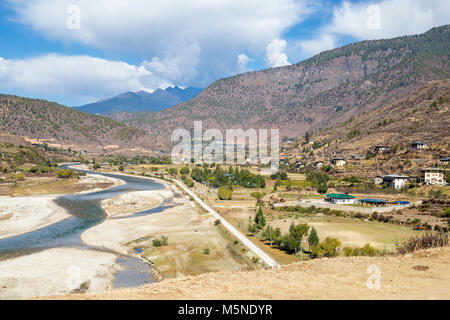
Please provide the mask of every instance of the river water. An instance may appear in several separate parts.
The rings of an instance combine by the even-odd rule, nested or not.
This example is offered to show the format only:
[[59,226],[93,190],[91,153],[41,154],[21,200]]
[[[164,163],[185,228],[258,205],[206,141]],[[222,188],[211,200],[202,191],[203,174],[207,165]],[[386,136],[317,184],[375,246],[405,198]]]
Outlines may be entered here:
[[[0,240],[0,259],[7,257],[19,256],[42,250],[59,247],[74,247],[89,250],[98,250],[117,254],[116,262],[123,266],[124,270],[117,272],[113,284],[115,288],[124,287],[133,287],[152,282],[151,277],[151,270],[149,266],[137,258],[117,253],[102,247],[94,247],[86,245],[81,239],[81,234],[88,229],[106,220],[106,213],[101,206],[101,201],[108,199],[127,192],[165,189],[164,185],[153,180],[142,178],[121,175],[80,170],[86,173],[90,173],[123,180],[125,184],[101,191],[83,194],[65,195],[55,199],[56,203],[67,210],[72,216],[69,218],[46,227],[20,235]],[[142,212],[134,212],[126,218],[161,212],[167,207],[167,201],[156,208]]]

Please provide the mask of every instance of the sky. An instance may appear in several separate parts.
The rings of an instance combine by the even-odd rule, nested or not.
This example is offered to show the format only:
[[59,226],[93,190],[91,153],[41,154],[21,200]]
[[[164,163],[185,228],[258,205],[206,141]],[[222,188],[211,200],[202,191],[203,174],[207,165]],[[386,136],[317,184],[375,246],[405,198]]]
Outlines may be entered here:
[[432,28],[450,23],[450,0],[355,0],[351,1],[323,0],[129,0],[0,0],[0,93],[47,99],[71,106],[78,106],[129,91],[164,89],[170,86],[192,86],[205,88],[215,80],[237,74],[297,63],[323,51],[361,40],[379,39],[423,33]]

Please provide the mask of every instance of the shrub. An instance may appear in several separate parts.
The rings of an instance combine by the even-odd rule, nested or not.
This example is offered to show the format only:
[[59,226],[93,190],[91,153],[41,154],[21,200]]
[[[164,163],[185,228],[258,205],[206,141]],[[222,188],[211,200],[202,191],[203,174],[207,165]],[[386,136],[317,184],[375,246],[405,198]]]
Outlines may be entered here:
[[187,179],[183,182],[185,183],[187,187],[192,188],[194,185],[194,181],[190,179]]
[[39,171],[39,167],[33,167],[29,169],[30,173],[37,173]]
[[189,167],[185,166],[187,167],[182,167],[180,170],[180,174],[184,174],[185,175],[190,173]]
[[124,168],[121,164],[118,169],[119,171],[123,172],[124,170]]
[[420,249],[426,249],[436,247],[440,247],[447,246],[449,242],[448,233],[428,233],[420,237],[413,237],[401,243],[397,244],[397,252],[400,254],[412,253]]
[[223,187],[219,187],[218,192],[218,196],[220,200],[231,200],[232,198],[232,190],[230,187],[222,186]]
[[70,169],[64,169],[56,171],[56,174],[58,178],[63,178],[67,179],[72,177],[74,175],[74,171]]
[[337,249],[341,246],[341,242],[337,239],[335,238],[327,237],[324,241],[319,243],[315,248],[314,246],[312,253],[313,257],[317,258],[326,257],[334,257],[338,255],[338,253]]
[[161,238],[153,239],[152,242],[153,246],[157,247],[166,246],[168,245],[168,237],[163,235]]
[[221,223],[222,222],[218,219],[216,220],[215,220],[214,224],[216,225],[220,225]]
[[210,254],[210,249],[209,248],[205,248],[203,251],[203,254],[208,255]]

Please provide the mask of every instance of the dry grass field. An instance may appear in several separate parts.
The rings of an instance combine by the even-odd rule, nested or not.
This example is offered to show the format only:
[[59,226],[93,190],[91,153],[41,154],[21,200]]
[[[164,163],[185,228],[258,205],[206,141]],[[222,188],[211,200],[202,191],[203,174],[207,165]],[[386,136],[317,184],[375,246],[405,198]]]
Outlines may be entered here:
[[[161,282],[133,289],[112,290],[101,294],[70,295],[51,297],[58,299],[271,299],[275,300],[284,299],[450,299],[450,275],[449,271],[450,257],[450,247],[419,251],[405,256],[389,257],[363,257],[319,259],[284,266],[280,269],[261,270],[238,272],[209,273],[197,276],[166,280]],[[380,287],[369,289],[366,282],[373,283],[367,270],[369,266],[377,266],[380,271]]]

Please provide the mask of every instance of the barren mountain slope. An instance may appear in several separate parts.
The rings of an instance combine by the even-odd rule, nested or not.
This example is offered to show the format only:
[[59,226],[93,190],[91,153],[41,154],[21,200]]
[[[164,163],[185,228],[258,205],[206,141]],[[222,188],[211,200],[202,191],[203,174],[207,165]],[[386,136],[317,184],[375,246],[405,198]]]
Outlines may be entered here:
[[449,56],[450,50],[450,25],[433,29],[421,35],[409,36],[386,40],[363,41],[325,52],[298,64],[255,72],[251,72],[216,81],[195,98],[184,103],[157,113],[120,114],[117,118],[130,125],[169,138],[172,130],[178,127],[190,128],[194,120],[203,120],[205,127],[215,127],[223,129],[232,127],[255,128],[280,127],[283,136],[298,136],[309,130],[314,130],[344,121],[356,115],[383,105],[408,94],[430,80],[450,78]]
[[105,152],[116,152],[131,153],[138,149],[144,152],[153,152],[159,144],[157,139],[138,129],[128,127],[120,123],[104,117],[87,114],[55,103],[37,99],[31,99],[8,95],[0,95],[0,133],[6,133],[26,137],[41,142],[46,142],[50,145],[60,145],[66,148],[71,147],[76,150],[83,149],[98,153]]

